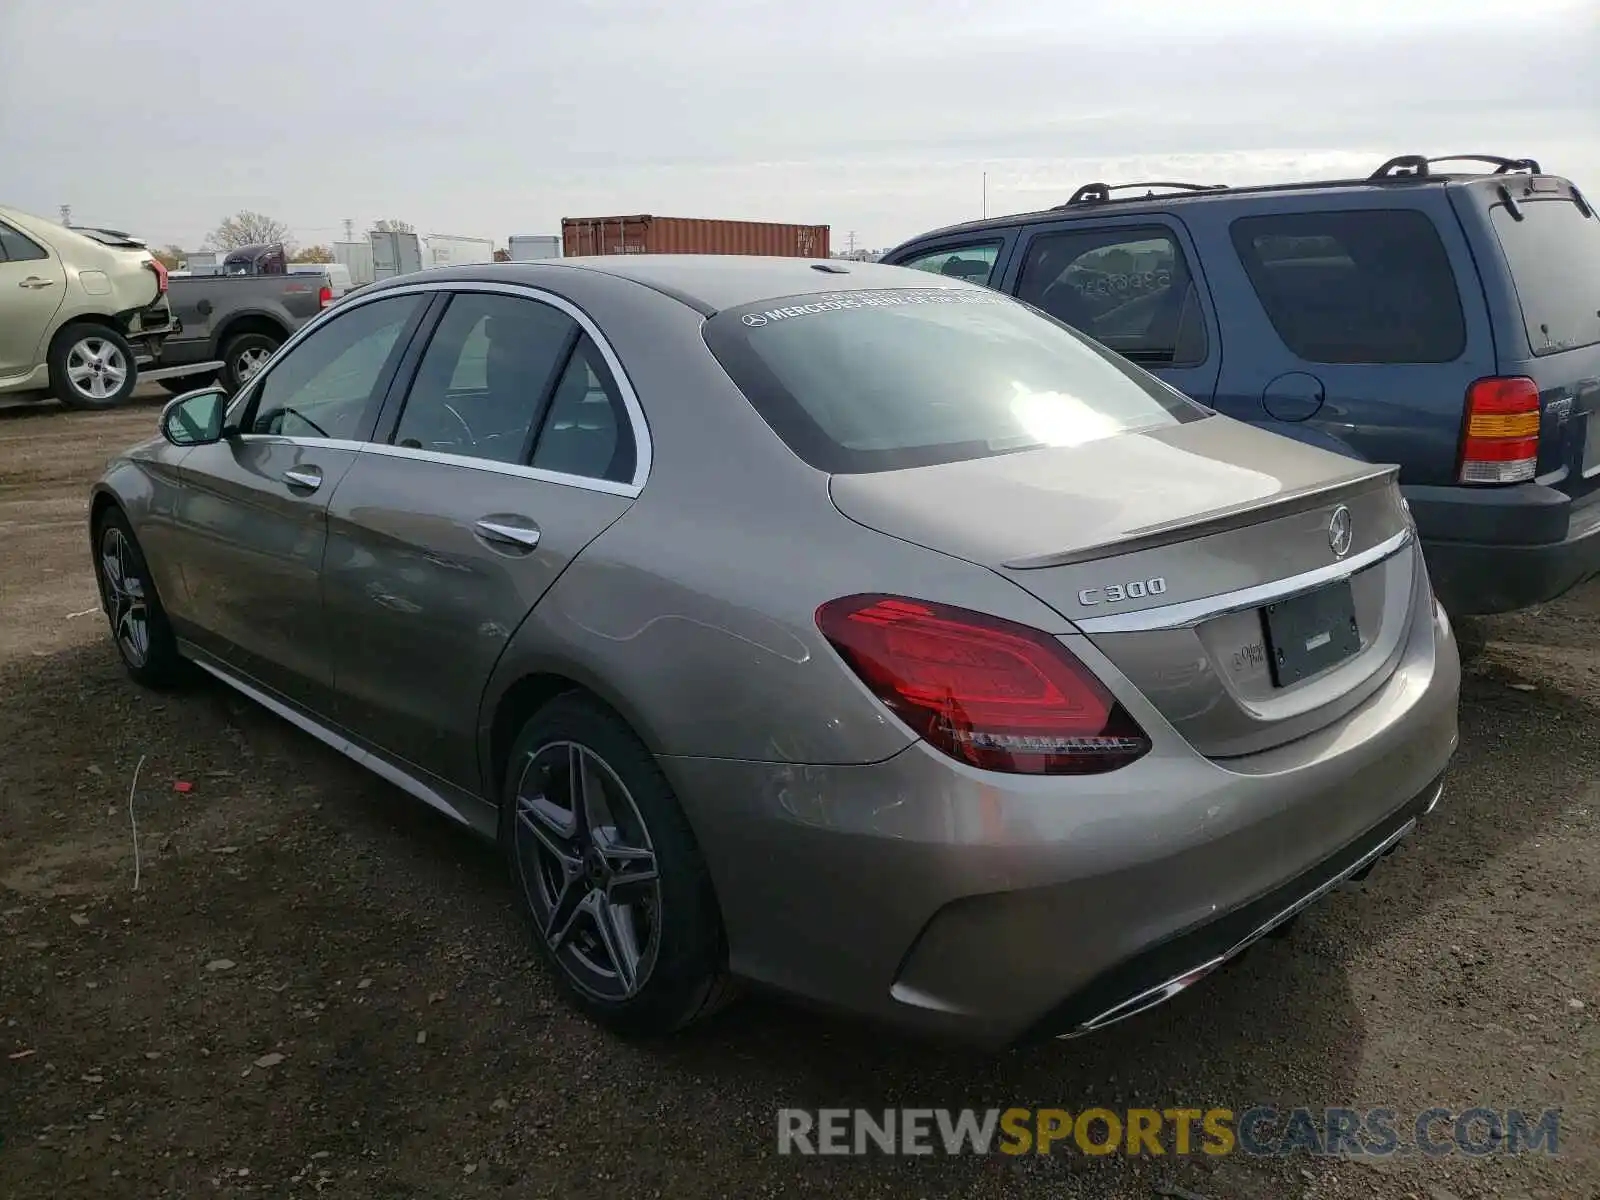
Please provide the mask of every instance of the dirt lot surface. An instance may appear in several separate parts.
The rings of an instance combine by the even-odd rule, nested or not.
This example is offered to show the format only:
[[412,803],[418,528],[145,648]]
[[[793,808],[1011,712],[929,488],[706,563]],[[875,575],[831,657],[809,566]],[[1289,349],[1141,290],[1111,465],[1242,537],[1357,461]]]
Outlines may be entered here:
[[[173,698],[143,693],[124,676],[97,610],[84,526],[86,486],[112,451],[153,431],[158,397],[113,414],[0,412],[0,1196],[17,1200],[165,1196],[553,1197],[810,1196],[1363,1197],[1600,1197],[1596,1120],[1600,1099],[1600,587],[1592,586],[1541,612],[1490,623],[1491,646],[1465,682],[1462,749],[1439,812],[1361,886],[1341,890],[1295,929],[1168,1006],[1084,1043],[1057,1043],[997,1057],[903,1042],[839,1021],[756,1000],[671,1046],[616,1042],[566,1011],[532,958],[495,853],[269,714],[213,685]],[[1407,1119],[1427,1107],[1562,1108],[1560,1154],[1352,1162],[1322,1158],[1025,1156],[794,1158],[775,1153],[777,1107],[1252,1107],[1388,1106]]]

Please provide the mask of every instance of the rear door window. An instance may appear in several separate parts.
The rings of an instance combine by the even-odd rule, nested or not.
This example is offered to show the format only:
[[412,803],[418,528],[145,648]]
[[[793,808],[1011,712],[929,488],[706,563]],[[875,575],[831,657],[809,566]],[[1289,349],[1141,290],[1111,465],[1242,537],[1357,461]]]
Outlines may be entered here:
[[902,261],[897,265],[986,285],[990,284],[1001,245],[997,242],[992,244],[971,245],[954,248],[947,247]]
[[1138,363],[1149,366],[1193,366],[1207,358],[1207,334],[1196,286],[1181,247],[1166,228],[1118,228],[1042,234],[1030,243],[1017,290],[1019,297]]
[[47,253],[30,239],[8,225],[0,222],[0,261],[8,261],[15,262],[41,260],[48,257]]
[[1232,240],[1253,288],[1276,332],[1295,356],[1314,363],[1441,363],[1456,360],[1466,349],[1466,325],[1456,280],[1445,248],[1431,219],[1422,211],[1366,209],[1239,218],[1230,227]]
[[1538,357],[1600,343],[1600,216],[1586,216],[1574,201],[1565,197],[1519,199],[1520,221],[1503,202],[1491,208],[1491,219],[1512,276],[1532,352]]
[[829,473],[880,471],[978,458],[1047,446],[1078,445],[1135,430],[1174,425],[1208,416],[1205,409],[1116,354],[1004,294],[981,287],[933,285],[929,286],[812,294],[774,299],[721,312],[706,323],[704,336],[712,352],[762,416],[802,459]]

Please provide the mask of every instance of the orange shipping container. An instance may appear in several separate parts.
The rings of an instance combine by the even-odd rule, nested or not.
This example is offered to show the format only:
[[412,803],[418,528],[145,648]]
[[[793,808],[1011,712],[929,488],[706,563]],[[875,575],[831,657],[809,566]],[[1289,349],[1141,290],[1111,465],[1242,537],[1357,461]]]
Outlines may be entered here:
[[711,219],[695,219],[633,215],[562,219],[563,257],[620,254],[728,254],[818,258],[830,256],[830,227]]

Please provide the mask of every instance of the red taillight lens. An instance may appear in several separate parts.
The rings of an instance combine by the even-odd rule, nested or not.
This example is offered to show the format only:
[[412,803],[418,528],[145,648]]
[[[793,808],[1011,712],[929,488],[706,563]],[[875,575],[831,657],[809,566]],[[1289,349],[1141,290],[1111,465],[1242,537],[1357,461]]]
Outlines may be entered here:
[[1493,377],[1476,380],[1468,390],[1466,420],[1462,440],[1459,482],[1490,484],[1523,482],[1535,478],[1541,427],[1540,393],[1534,380],[1523,377]]
[[326,308],[331,304],[333,299],[333,295],[331,287],[327,286],[322,286],[319,291],[319,307]]
[[917,734],[951,757],[987,770],[1029,774],[1092,774],[1113,770],[1134,761],[1151,749],[1145,733],[1092,673],[1051,636],[1022,625],[954,607],[884,595],[860,595],[827,602],[816,611],[817,627],[871,691]]
[[155,273],[158,283],[158,297],[167,293],[169,285],[169,274],[167,268],[160,260],[152,258],[146,264]]

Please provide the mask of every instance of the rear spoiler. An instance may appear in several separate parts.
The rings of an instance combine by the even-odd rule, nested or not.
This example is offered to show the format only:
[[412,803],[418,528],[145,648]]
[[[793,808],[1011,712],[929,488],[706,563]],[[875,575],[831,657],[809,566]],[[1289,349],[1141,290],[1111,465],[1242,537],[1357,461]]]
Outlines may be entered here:
[[1373,489],[1373,484],[1398,481],[1399,465],[1357,463],[1354,471],[1339,479],[1236,504],[1189,517],[1129,530],[1126,534],[1102,543],[1063,552],[1034,555],[1003,562],[1006,569],[1023,570],[1061,567],[1098,559],[1113,551],[1124,555],[1226,531],[1256,522],[1265,515],[1288,516]]

